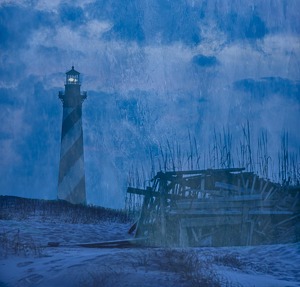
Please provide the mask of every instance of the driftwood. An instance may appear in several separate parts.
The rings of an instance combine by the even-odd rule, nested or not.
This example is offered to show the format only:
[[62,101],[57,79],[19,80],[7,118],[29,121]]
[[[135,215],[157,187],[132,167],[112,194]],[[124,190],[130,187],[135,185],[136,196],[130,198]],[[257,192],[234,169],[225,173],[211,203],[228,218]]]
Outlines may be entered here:
[[300,240],[300,227],[299,223],[300,215],[300,187],[287,188],[261,178],[251,172],[245,172],[243,168],[169,172],[159,172],[152,180],[152,186],[144,190],[129,187],[127,192],[144,196],[140,217],[135,226],[135,238],[147,238],[148,245],[155,246],[175,246],[179,247],[194,246],[217,246],[240,245],[268,244]]

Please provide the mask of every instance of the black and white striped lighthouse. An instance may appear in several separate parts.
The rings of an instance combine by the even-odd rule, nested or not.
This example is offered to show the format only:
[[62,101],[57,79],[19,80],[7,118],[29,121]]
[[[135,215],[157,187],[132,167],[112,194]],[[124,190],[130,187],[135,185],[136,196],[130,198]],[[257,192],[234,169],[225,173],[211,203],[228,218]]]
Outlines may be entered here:
[[63,113],[61,137],[61,144],[60,159],[58,183],[58,199],[67,201],[74,204],[86,204],[85,176],[84,161],[83,136],[82,123],[82,104],[87,96],[86,92],[81,93],[80,88],[81,85],[80,80],[80,73],[75,70],[72,65],[72,69],[66,73],[65,93],[59,92],[58,96],[61,100],[63,104]]

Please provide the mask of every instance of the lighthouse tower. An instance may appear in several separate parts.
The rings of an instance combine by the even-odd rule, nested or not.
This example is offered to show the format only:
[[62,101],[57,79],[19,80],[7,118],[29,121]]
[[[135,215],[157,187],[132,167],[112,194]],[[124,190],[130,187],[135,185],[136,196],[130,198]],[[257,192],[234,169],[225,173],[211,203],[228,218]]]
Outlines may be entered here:
[[85,176],[84,163],[83,137],[82,122],[82,104],[87,96],[86,92],[81,93],[80,88],[80,73],[75,70],[72,65],[72,69],[66,73],[65,92],[59,92],[58,98],[63,102],[63,113],[61,137],[61,143],[60,160],[58,182],[58,199],[67,201],[74,204],[86,204]]

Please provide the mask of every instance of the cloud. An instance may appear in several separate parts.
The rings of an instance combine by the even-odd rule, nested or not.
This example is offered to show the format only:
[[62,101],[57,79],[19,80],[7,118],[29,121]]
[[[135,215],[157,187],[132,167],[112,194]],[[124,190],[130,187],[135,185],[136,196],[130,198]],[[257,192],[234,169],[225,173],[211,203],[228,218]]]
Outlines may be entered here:
[[245,79],[234,82],[234,88],[240,91],[243,91],[249,93],[255,97],[260,98],[267,97],[265,96],[279,95],[286,98],[293,98],[300,101],[300,81],[293,81],[288,79],[284,79],[279,77],[265,77],[258,80],[252,79]]
[[[136,0],[134,1],[116,2],[112,5],[110,1],[104,2],[97,2],[87,5],[87,13],[91,19],[105,20],[114,23],[113,28],[105,36],[106,40],[134,41],[142,45],[147,44],[154,43],[168,44],[181,41],[187,45],[195,46],[201,42],[199,30],[198,19],[192,12],[189,6],[183,1],[175,2],[155,0],[148,4]],[[183,9],[177,9],[178,5]]]
[[6,174],[6,171],[2,168],[12,167],[17,165],[22,161],[22,156],[19,152],[16,143],[19,143],[19,139],[24,138],[30,131],[30,126],[24,123],[24,107],[15,107],[11,105],[6,105],[2,102],[0,106],[1,119],[0,136],[1,134],[0,145],[1,146],[0,151],[1,161],[0,168],[2,175]]
[[5,52],[3,52],[3,53],[0,57],[0,87],[7,88],[11,88],[16,87],[19,82],[24,76],[24,70],[26,69],[26,65],[23,62],[19,61],[19,55],[14,52],[9,53]]
[[7,49],[19,50],[27,47],[27,43],[31,36],[32,32],[42,26],[47,26],[52,24],[51,18],[51,14],[46,13],[42,11],[33,10],[29,7],[18,6],[14,5],[9,5],[1,8],[0,11],[0,17],[1,47]]
[[198,65],[202,67],[209,67],[216,66],[218,63],[218,61],[216,57],[214,56],[207,56],[201,55],[197,55],[193,57],[192,61],[197,65]]
[[239,80],[256,78],[257,79],[267,77],[279,77],[285,79],[297,80],[299,73],[299,66],[300,52],[297,48],[299,45],[299,38],[294,35],[276,34],[278,35],[269,35],[264,38],[264,40],[254,45],[250,43],[237,42],[226,45],[218,54],[218,60],[220,61],[219,72],[223,79],[224,80],[235,82]]
[[[0,105],[1,123],[0,134],[6,136],[1,138],[0,143],[1,146],[0,151],[1,161],[0,168],[2,176],[0,182],[1,190],[2,194],[10,194],[29,197],[27,196],[39,197],[54,198],[56,187],[56,180],[58,157],[57,146],[59,143],[59,104],[53,90],[49,91],[40,80],[38,77],[31,76],[27,76],[14,88],[7,89],[7,93],[12,100],[12,104],[1,101]],[[26,189],[29,185],[31,190]]]
[[265,23],[264,22],[258,15],[254,14],[253,14],[251,18],[250,22],[245,32],[245,36],[250,39],[261,39],[265,37],[268,32],[268,30]]
[[217,16],[218,20],[219,28],[223,31],[228,35],[228,41],[247,40],[257,40],[262,39],[268,34],[268,30],[267,25],[260,15],[259,16],[256,10],[251,9],[251,6],[248,6],[241,15],[239,12],[231,7],[231,9],[228,14]]
[[73,28],[77,27],[83,24],[86,20],[83,9],[81,7],[75,6],[72,4],[62,3],[59,7],[59,12],[60,18],[62,23],[67,24],[73,26]]
[[[71,3],[64,0],[42,1],[1,2],[0,15],[3,40],[0,45],[0,109],[5,123],[0,131],[1,146],[6,163],[0,165],[2,175],[1,187],[22,192],[23,186],[32,186],[32,195],[37,195],[41,190],[55,198],[59,151],[59,143],[62,107],[57,97],[58,91],[64,88],[65,71],[73,64],[78,71],[82,72],[82,89],[88,90],[88,98],[83,105],[86,170],[86,176],[91,202],[101,203],[99,198],[109,205],[113,197],[120,196],[118,206],[122,204],[128,170],[139,161],[146,164],[149,148],[155,154],[165,139],[186,145],[188,130],[202,140],[204,145],[209,143],[209,134],[214,127],[230,126],[235,129],[249,118],[256,130],[267,127],[275,140],[284,126],[291,128],[294,137],[293,146],[299,145],[296,123],[299,116],[299,29],[297,1],[290,1],[288,6],[279,0],[269,1],[255,0],[245,4],[233,0],[215,1],[168,1],[164,0],[144,1],[75,1]],[[45,187],[45,177],[49,181]],[[249,93],[257,96],[249,97]]]
[[110,30],[113,26],[111,22],[107,21],[89,20],[86,24],[84,31],[80,33],[84,33],[88,35],[89,39],[101,39],[102,35]]

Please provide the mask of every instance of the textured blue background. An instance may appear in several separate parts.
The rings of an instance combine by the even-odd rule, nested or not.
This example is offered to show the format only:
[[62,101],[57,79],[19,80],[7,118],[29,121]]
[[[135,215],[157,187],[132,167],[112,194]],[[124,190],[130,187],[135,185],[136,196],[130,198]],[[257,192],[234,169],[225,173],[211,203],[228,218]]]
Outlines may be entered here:
[[222,130],[223,126],[230,129],[234,139],[241,139],[241,127],[249,120],[254,139],[262,130],[268,133],[270,154],[275,162],[282,132],[289,132],[289,151],[299,154],[300,139],[299,130],[300,108],[299,82],[300,26],[300,0],[206,1],[195,0],[175,1],[160,0],[102,1],[24,1],[1,0],[0,5],[0,167],[0,194],[40,198],[56,198],[62,109],[61,104],[57,97],[58,91],[64,88],[64,73],[73,66],[82,73],[83,81],[82,89],[88,91],[88,99],[84,104],[83,115],[88,202],[113,207],[123,207],[127,175],[133,166],[144,166],[146,177],[151,165],[147,161],[150,152],[159,158],[160,145],[165,145],[167,140],[180,144],[183,150],[188,149],[188,131],[203,147],[203,158],[210,141],[213,129]]

